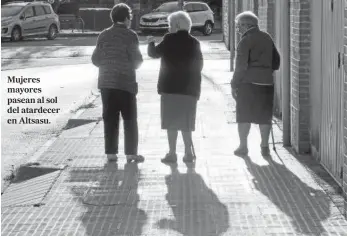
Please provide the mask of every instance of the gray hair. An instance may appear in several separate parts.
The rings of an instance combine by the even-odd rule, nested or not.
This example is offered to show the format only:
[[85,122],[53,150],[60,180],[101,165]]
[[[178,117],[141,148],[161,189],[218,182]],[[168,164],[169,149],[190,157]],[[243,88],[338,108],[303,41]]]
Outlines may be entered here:
[[239,24],[247,24],[251,26],[258,26],[258,17],[251,11],[245,11],[239,14],[235,17],[235,22]]
[[179,11],[172,13],[168,16],[168,20],[170,28],[174,29],[174,33],[175,32],[179,30],[184,30],[190,32],[192,24],[191,18],[190,18],[189,14],[183,11]]

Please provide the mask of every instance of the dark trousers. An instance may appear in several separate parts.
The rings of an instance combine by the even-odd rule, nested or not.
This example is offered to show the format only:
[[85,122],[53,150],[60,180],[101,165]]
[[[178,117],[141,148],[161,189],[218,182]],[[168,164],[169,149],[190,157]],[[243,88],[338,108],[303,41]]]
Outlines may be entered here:
[[137,108],[136,95],[129,92],[116,89],[101,89],[101,95],[103,107],[104,132],[105,144],[105,154],[118,154],[119,132],[119,128],[120,114],[122,115],[124,128],[124,139],[125,155],[136,155],[138,148],[138,135],[137,112]]

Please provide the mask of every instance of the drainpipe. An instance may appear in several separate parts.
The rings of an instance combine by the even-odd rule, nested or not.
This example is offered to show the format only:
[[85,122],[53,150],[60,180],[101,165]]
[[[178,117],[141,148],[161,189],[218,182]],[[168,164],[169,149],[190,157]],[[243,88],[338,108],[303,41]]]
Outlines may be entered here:
[[230,1],[229,4],[229,36],[230,54],[230,71],[234,71],[234,67],[235,49],[235,10],[235,1]]
[[290,107],[291,109],[290,100],[291,85],[290,70],[290,0],[288,0],[282,4],[284,4],[281,10],[282,11],[283,21],[283,50],[282,61],[281,65],[282,69],[282,97],[283,95],[282,102],[282,110],[283,132],[283,146],[291,146],[291,122]]

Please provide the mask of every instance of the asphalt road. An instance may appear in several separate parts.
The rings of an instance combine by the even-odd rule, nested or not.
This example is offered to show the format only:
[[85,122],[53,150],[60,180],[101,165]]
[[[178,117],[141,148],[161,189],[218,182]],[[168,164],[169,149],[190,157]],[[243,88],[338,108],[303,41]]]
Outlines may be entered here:
[[[96,42],[97,36],[86,36],[84,37],[59,37],[54,40],[48,40],[45,38],[29,38],[19,42],[2,41],[2,48],[6,47],[10,47],[43,46],[94,46]],[[213,34],[209,36],[204,36],[200,33],[196,32],[197,33],[193,32],[193,35],[197,37],[199,40],[203,41],[218,40],[222,40],[222,34],[220,33]],[[140,35],[139,38],[140,42],[145,43],[146,39],[146,36],[144,36]],[[156,38],[160,39],[163,35],[155,35]]]

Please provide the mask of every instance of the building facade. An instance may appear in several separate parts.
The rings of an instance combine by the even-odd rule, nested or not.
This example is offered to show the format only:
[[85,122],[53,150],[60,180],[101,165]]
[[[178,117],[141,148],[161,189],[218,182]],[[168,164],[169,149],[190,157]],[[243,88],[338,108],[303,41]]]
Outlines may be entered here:
[[[347,0],[237,0],[233,1],[223,1],[223,33],[226,46],[234,50],[238,41],[232,22],[236,14],[245,10],[252,10],[259,18],[260,28],[270,33],[280,51],[282,58],[281,68],[275,75],[275,86],[276,90],[275,113],[282,119],[284,132],[283,142],[285,146],[292,146],[297,153],[304,154],[312,154],[332,176],[342,189],[346,201],[347,181],[347,70]],[[234,53],[231,53],[231,60],[234,60]],[[345,212],[347,212],[347,202],[345,202]]]

